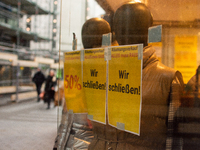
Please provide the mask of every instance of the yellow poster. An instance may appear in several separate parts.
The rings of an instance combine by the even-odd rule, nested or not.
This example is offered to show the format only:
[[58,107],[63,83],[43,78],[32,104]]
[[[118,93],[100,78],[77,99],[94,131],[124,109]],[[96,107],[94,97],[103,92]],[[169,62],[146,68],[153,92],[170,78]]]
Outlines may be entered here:
[[73,113],[85,113],[87,112],[86,103],[84,98],[82,82],[82,76],[81,57],[81,51],[75,51],[73,52],[67,52],[65,53],[64,72],[64,87],[65,97],[67,109],[73,111]]
[[94,121],[99,122],[105,124],[106,112],[105,113],[106,103],[105,105],[106,99],[106,62],[104,59],[104,49],[93,49],[91,50],[85,50],[84,56],[83,67],[83,87],[87,104],[88,114],[88,118]]
[[184,83],[187,83],[190,79],[195,73],[197,68],[197,36],[176,36],[175,39],[175,47],[174,64],[174,68],[182,73],[183,77]]
[[126,46],[116,47],[111,47],[111,59],[109,62],[109,71],[108,102],[108,116],[109,124],[119,129],[139,135],[140,131],[140,118],[142,94],[142,63],[143,45],[139,44],[139,45]]

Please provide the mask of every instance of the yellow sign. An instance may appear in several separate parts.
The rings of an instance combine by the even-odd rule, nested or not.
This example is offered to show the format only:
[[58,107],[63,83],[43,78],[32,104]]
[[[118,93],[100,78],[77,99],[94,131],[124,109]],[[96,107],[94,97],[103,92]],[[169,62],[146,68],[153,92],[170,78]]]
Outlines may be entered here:
[[83,87],[87,104],[88,114],[88,118],[94,121],[100,122],[104,124],[105,124],[106,120],[106,110],[105,112],[106,104],[106,62],[104,59],[104,49],[94,49],[90,50],[85,50],[83,65]]
[[82,82],[82,75],[81,58],[80,60],[81,55],[81,51],[76,51],[72,52],[67,52],[65,53],[64,72],[64,89],[65,93],[66,105],[68,110],[72,110],[75,113],[86,113],[87,111],[86,103],[84,98]]
[[183,77],[184,83],[187,83],[190,79],[195,73],[197,68],[197,56],[196,58],[197,52],[197,36],[176,36],[175,39],[175,47],[174,64],[174,68],[182,73]]
[[141,85],[142,81],[142,63],[143,45],[139,44],[139,45],[126,46],[118,47],[111,47],[111,59],[109,62],[109,75],[108,98],[108,116],[109,124],[119,129],[133,133],[139,135],[140,131],[140,118],[142,94],[142,89]]

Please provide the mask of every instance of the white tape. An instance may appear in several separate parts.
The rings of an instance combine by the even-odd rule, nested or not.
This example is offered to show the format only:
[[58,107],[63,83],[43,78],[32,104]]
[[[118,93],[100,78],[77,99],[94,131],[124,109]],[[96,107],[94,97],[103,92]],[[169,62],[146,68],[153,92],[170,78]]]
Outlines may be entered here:
[[87,117],[89,120],[93,120],[93,115],[87,115]]
[[85,50],[81,50],[81,58],[80,56],[81,61],[84,61],[84,56],[85,52],[84,54]]
[[104,57],[105,61],[110,60],[111,60],[111,47],[106,47],[104,53]]
[[125,124],[123,123],[117,122],[117,128],[120,130],[125,130]]
[[69,110],[68,112],[69,114],[73,114],[73,110]]
[[138,44],[138,60],[142,60],[143,58],[143,44]]

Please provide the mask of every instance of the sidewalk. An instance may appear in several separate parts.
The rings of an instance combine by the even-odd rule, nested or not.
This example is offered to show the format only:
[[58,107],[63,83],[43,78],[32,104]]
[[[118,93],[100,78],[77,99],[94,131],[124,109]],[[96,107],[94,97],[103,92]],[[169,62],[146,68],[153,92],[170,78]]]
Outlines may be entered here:
[[39,103],[34,100],[31,101],[28,101],[20,103],[16,103],[8,105],[2,106],[0,108],[0,133],[1,131],[0,138],[0,149],[3,150],[52,150],[54,145],[54,141],[56,137],[57,133],[57,114],[58,110],[57,107],[53,109],[53,102],[50,110],[46,110],[47,104],[44,104],[43,101],[39,102]]

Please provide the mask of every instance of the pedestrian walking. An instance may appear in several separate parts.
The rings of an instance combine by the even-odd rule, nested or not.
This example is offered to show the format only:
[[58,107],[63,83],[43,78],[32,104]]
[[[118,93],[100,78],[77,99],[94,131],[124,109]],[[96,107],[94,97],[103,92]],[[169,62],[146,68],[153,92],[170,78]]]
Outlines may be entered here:
[[41,92],[41,87],[44,81],[45,81],[45,77],[43,73],[42,73],[40,68],[38,68],[36,73],[34,75],[32,79],[33,82],[35,83],[38,97],[37,102],[41,101],[40,100],[40,96],[39,96]]
[[50,109],[50,104],[53,99],[54,101],[55,89],[55,88],[57,84],[56,76],[55,75],[54,70],[51,70],[46,80],[45,88],[45,92],[44,101],[47,102],[47,109]]

